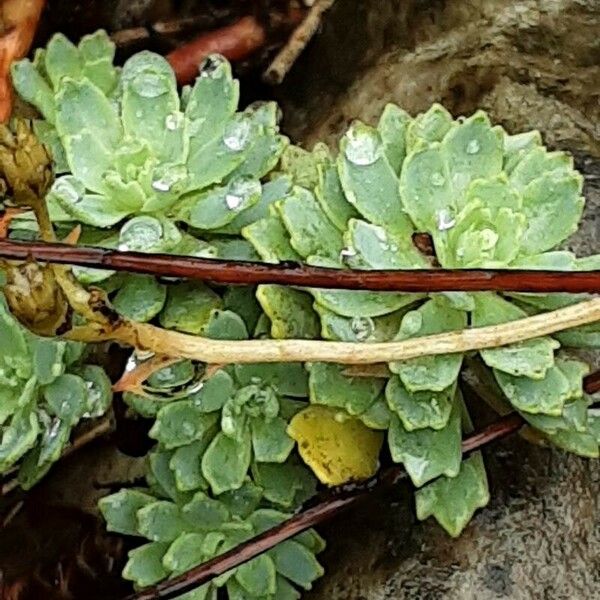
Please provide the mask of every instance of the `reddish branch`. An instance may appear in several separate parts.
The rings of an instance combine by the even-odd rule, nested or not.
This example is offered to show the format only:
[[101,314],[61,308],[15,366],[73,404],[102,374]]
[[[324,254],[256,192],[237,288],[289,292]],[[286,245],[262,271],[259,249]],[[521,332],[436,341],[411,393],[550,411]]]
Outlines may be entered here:
[[600,271],[565,272],[554,271],[500,270],[414,270],[376,271],[342,270],[285,263],[274,265],[262,263],[240,262],[161,254],[150,254],[89,247],[74,247],[59,243],[23,242],[0,240],[0,258],[12,260],[26,260],[30,258],[49,262],[165,276],[204,280],[220,284],[283,284],[307,287],[383,291],[426,292],[453,291],[491,291],[600,293]]
[[217,53],[221,54],[231,61],[236,61],[244,59],[263,46],[266,40],[266,32],[264,26],[251,16],[246,16],[231,25],[201,35],[195,39],[185,44],[168,54],[167,58],[176,73],[178,83],[182,85],[190,83],[195,79],[198,74],[199,65],[205,57],[212,53]]
[[[175,598],[200,586],[267,551],[282,542],[338,514],[364,498],[376,487],[391,485],[407,475],[401,466],[395,466],[383,471],[374,478],[362,483],[331,490],[325,499],[314,506],[304,510],[276,527],[272,528],[180,576],[129,596],[126,600],[167,600]],[[513,414],[502,418],[487,428],[464,439],[462,446],[463,453],[468,453],[518,430],[524,423],[520,416]]]
[[28,52],[34,37],[38,22],[46,0],[0,0],[0,122],[6,122],[10,116],[12,109],[13,94],[10,78],[10,67],[13,62],[25,56]]

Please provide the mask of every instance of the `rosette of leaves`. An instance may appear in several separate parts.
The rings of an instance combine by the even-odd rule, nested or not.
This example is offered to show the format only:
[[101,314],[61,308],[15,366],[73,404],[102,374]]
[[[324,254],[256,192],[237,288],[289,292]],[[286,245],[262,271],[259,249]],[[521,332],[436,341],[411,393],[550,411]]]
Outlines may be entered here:
[[108,410],[112,399],[111,384],[102,367],[84,363],[84,345],[34,336],[16,321],[9,312],[2,295],[0,298],[0,427],[1,431],[0,452],[0,473],[4,473],[18,466],[18,481],[22,487],[28,489],[44,476],[68,444],[74,427],[82,420],[101,416]]
[[[77,48],[60,33],[52,38],[45,50],[39,50],[33,62],[22,60],[13,67],[13,82],[19,94],[39,110],[44,119],[37,122],[36,129],[54,151],[57,172],[65,174],[57,178],[47,198],[53,222],[81,223],[84,227],[82,241],[119,249],[244,259],[256,257],[250,245],[242,239],[219,236],[239,232],[239,213],[255,210],[260,216],[269,202],[268,191],[264,192],[260,181],[275,165],[288,140],[278,133],[276,104],[270,103],[255,104],[238,113],[239,85],[232,77],[229,62],[216,54],[205,59],[195,84],[178,93],[174,72],[164,57],[147,51],[133,55],[120,70],[113,66],[114,45],[102,31],[83,39]],[[112,273],[77,269],[85,281],[100,281]]]
[[[598,257],[576,258],[572,253],[554,249],[577,229],[584,202],[581,193],[582,180],[568,154],[546,151],[537,132],[509,135],[482,112],[455,120],[439,104],[414,119],[394,105],[387,105],[376,128],[356,121],[342,138],[337,157],[321,144],[310,152],[292,146],[284,153],[280,165],[295,183],[289,196],[275,203],[268,217],[248,225],[241,231],[265,261],[301,260],[314,265],[367,269],[466,268],[588,269],[598,264]],[[422,519],[432,514],[454,536],[489,498],[484,467],[479,453],[461,462],[461,433],[468,422],[458,383],[464,355],[457,353],[390,363],[391,377],[351,376],[342,365],[310,365],[310,402],[330,406],[353,415],[370,427],[386,430],[392,459],[403,463],[417,488],[417,513]],[[585,295],[554,294],[546,295],[475,293],[416,294],[287,288],[260,285],[256,295],[270,321],[272,338],[307,337],[358,342],[398,340],[516,320],[534,312],[580,301]],[[479,353],[500,397],[554,444],[585,456],[598,456],[598,421],[581,386],[588,367],[558,347],[597,348],[600,342],[596,324]],[[416,234],[428,234],[433,241],[434,256],[423,254],[412,240]]]
[[[148,488],[122,490],[101,500],[99,505],[109,530],[126,535],[144,538],[149,541],[131,551],[123,573],[125,578],[134,582],[136,588],[142,588],[183,573],[289,518],[290,514],[265,506],[262,489],[248,480],[235,491],[227,492],[215,497],[204,491],[181,491],[177,482],[177,472],[172,470],[173,458],[161,451],[150,455],[149,463]],[[238,600],[254,598],[284,600],[299,598],[300,594],[297,588],[310,589],[314,581],[323,574],[323,569],[314,556],[324,549],[324,542],[316,532],[310,530],[276,546],[273,549],[207,584],[178,598],[189,600],[216,599],[218,588],[225,588],[231,600]]]

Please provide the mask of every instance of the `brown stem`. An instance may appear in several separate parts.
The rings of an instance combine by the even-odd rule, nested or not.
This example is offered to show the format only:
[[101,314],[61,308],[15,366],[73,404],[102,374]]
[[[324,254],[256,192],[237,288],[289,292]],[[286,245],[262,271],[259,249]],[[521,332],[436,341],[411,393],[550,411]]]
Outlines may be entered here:
[[423,292],[456,291],[484,291],[600,293],[600,270],[568,272],[558,271],[499,270],[446,270],[442,269],[379,271],[343,270],[284,263],[275,265],[262,263],[240,262],[171,255],[121,251],[94,247],[74,247],[58,243],[29,242],[0,240],[0,258],[15,260],[35,259],[50,262],[172,277],[180,277],[203,280],[221,284],[284,284],[306,287],[384,291]]
[[168,54],[166,58],[174,69],[178,83],[182,85],[190,83],[198,76],[199,65],[205,57],[212,53],[218,53],[233,61],[244,59],[265,44],[266,34],[264,27],[252,16],[246,16],[231,25],[203,34]]
[[589,394],[593,394],[600,391],[600,370],[599,370],[592,373],[585,377],[583,382],[584,386],[584,391]]
[[[177,577],[129,596],[126,600],[169,600],[209,582],[213,579],[269,550],[278,544],[340,513],[367,496],[373,489],[393,484],[407,475],[401,466],[395,466],[383,471],[372,479],[353,486],[345,486],[331,490],[323,501],[301,512],[282,523]],[[480,431],[465,438],[462,445],[462,453],[468,453],[518,430],[524,423],[520,416],[513,414],[502,418],[493,424]]]

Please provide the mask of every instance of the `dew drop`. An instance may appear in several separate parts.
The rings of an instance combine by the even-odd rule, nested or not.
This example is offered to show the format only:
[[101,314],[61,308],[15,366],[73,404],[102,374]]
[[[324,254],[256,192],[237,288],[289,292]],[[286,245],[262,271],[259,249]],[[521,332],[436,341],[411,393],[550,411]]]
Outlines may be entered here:
[[168,114],[165,120],[165,125],[168,130],[173,131],[181,127],[184,119],[183,114],[179,112]]
[[439,231],[444,231],[450,229],[456,225],[456,219],[451,216],[450,212],[446,209],[442,209],[437,212],[437,226]]
[[443,186],[445,182],[445,178],[444,177],[441,173],[437,172],[436,172],[431,175],[431,182],[433,186],[439,187]]
[[351,247],[344,247],[340,252],[339,257],[341,262],[348,262],[349,260],[357,255],[357,252],[355,248]]
[[468,142],[468,143],[466,147],[466,152],[471,155],[477,154],[478,153],[480,149],[480,145],[478,141],[479,140],[473,139]]
[[196,430],[194,424],[188,421],[184,421],[181,425],[182,426],[182,430],[185,436],[192,436],[195,434]]
[[162,192],[166,192],[170,191],[172,185],[168,182],[163,180],[157,180],[152,182],[152,188],[157,191]]
[[223,142],[227,148],[235,152],[240,152],[246,148],[250,140],[252,126],[248,118],[241,118],[231,122],[226,129],[223,138]]
[[359,166],[367,166],[372,164],[378,159],[380,151],[380,142],[375,134],[365,130],[359,126],[355,126],[348,131],[346,135],[346,141],[345,154],[347,159],[352,163]]
[[225,197],[225,202],[229,210],[235,210],[242,204],[243,198],[237,195],[233,194],[227,194]]
[[154,73],[141,73],[131,81],[131,86],[136,93],[145,98],[155,98],[168,92],[169,88],[169,84],[166,78]]
[[370,317],[354,317],[351,322],[350,326],[352,331],[355,335],[358,341],[364,341],[370,337],[374,333],[375,325],[373,319]]
[[200,77],[206,78],[219,79],[223,76],[227,62],[220,54],[211,54],[204,59],[200,66]]

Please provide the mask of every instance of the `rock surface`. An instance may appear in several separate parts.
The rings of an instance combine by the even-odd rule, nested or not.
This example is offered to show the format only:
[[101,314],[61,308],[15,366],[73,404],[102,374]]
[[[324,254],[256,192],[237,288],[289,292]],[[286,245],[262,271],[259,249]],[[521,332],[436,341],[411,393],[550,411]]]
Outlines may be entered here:
[[[442,101],[454,114],[469,113],[481,106],[510,131],[540,128],[548,145],[585,153],[578,156],[578,167],[586,174],[586,212],[579,232],[567,245],[581,256],[600,252],[600,162],[589,156],[600,156],[600,57],[600,3],[594,0],[508,1],[504,0],[422,1],[338,0],[322,31],[293,70],[279,96],[283,104],[287,131],[310,147],[319,138],[334,143],[354,117],[374,123],[386,102],[394,101],[412,113],[426,109],[433,101]],[[472,599],[568,599],[585,600],[600,596],[600,522],[599,515],[600,463],[534,446],[515,436],[484,451],[493,498],[487,508],[479,512],[458,541],[450,539],[434,522],[417,523],[411,489],[407,485],[370,497],[360,508],[340,516],[323,530],[330,547],[323,556],[327,575],[308,596],[311,600]]]

